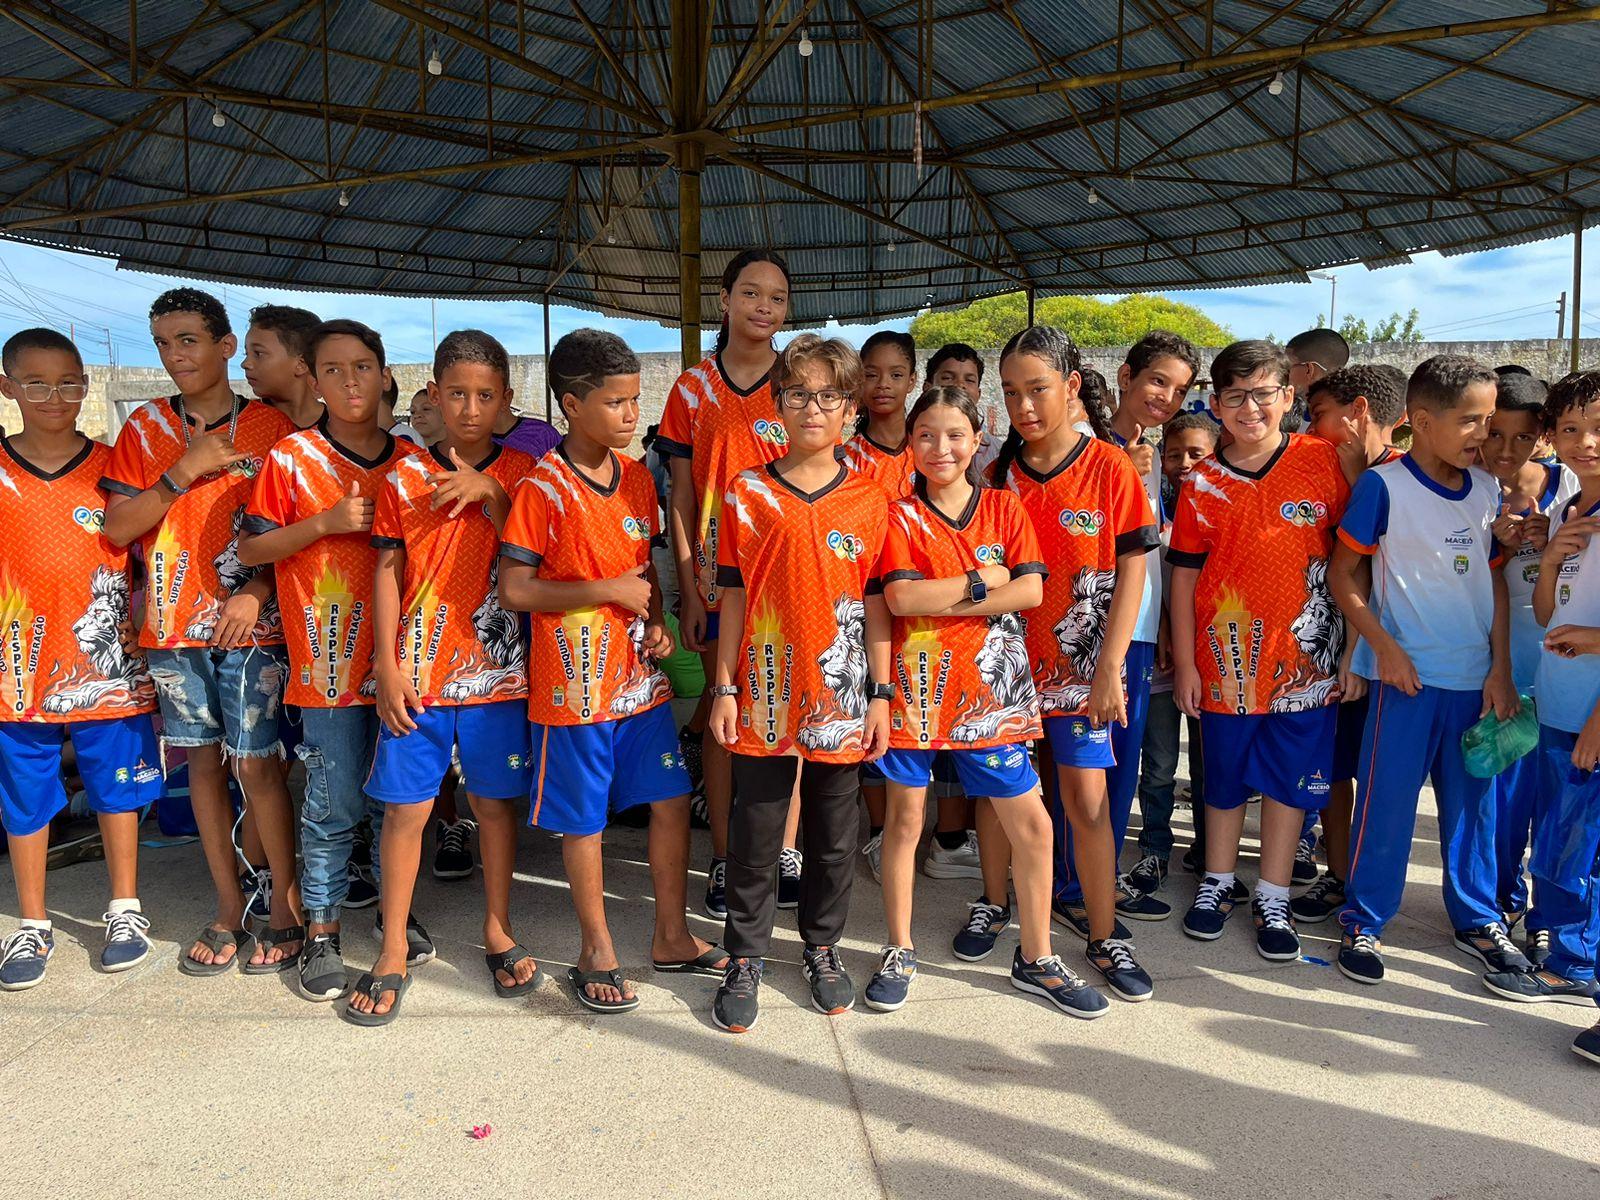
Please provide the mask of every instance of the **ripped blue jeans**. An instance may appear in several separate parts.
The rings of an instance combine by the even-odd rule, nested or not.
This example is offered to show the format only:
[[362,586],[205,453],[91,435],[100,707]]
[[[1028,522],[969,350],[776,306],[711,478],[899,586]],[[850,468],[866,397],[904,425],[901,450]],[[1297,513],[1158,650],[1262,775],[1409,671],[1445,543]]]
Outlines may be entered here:
[[348,891],[348,865],[355,832],[364,815],[372,816],[372,870],[377,879],[383,805],[369,802],[363,791],[377,738],[378,720],[374,706],[354,706],[339,708],[302,708],[303,737],[297,752],[307,771],[306,791],[301,813],[302,874],[301,892],[307,920],[318,925],[336,922]]
[[149,670],[156,689],[162,717],[161,742],[165,745],[190,748],[222,744],[226,756],[245,759],[281,753],[278,716],[281,705],[287,658],[283,646],[249,647],[227,650],[198,647],[147,650]]

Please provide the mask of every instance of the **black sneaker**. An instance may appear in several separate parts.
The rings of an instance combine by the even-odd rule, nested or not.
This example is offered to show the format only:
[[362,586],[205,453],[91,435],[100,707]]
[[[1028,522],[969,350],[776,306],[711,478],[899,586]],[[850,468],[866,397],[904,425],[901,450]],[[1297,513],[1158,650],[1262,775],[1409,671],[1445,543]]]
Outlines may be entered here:
[[347,988],[346,968],[342,958],[339,933],[317,935],[307,942],[299,963],[299,990],[304,997],[313,1001],[331,1001],[344,994]]
[[726,899],[726,859],[713,858],[707,872],[707,884],[703,902],[703,910],[707,916],[720,920],[725,920],[727,916]]
[[1100,972],[1112,992],[1126,1001],[1137,1002],[1148,1000],[1153,993],[1153,985],[1150,977],[1134,958],[1132,943],[1112,938],[1088,943],[1085,953],[1089,964]]
[[678,730],[678,741],[681,760],[695,791],[703,791],[704,782],[703,761],[703,733],[694,732],[686,725]]
[[1010,923],[1012,914],[1009,908],[992,904],[984,896],[969,905],[969,918],[964,928],[955,935],[952,944],[952,952],[959,959],[970,962],[982,961],[992,953],[1000,935]]
[[807,946],[803,952],[802,971],[810,987],[812,1005],[819,1011],[827,1015],[837,1015],[853,1007],[855,996],[852,980],[839,961],[836,948],[832,946],[815,947]]
[[1197,852],[1196,847],[1191,846],[1183,855],[1180,861],[1183,868],[1192,874],[1199,875],[1203,874],[1203,859]]
[[1490,973],[1513,972],[1526,972],[1533,969],[1532,964],[1513,943],[1503,925],[1495,923],[1474,929],[1461,929],[1454,931],[1454,943],[1457,948],[1481,962]]
[[1115,897],[1115,912],[1120,916],[1143,921],[1159,921],[1171,916],[1172,907],[1152,894],[1144,891],[1134,884],[1130,875],[1123,875],[1118,879]]
[[1303,894],[1290,901],[1291,914],[1297,922],[1315,924],[1326,920],[1341,910],[1345,903],[1345,882],[1328,872],[1318,878]]
[[1315,842],[1302,839],[1297,844],[1292,873],[1292,886],[1302,886],[1314,883],[1319,878],[1319,871],[1315,856]]
[[1343,936],[1336,963],[1341,973],[1355,982],[1372,985],[1382,982],[1385,972],[1381,951],[1381,942],[1376,936],[1366,933],[1353,933],[1347,930]]
[[[407,944],[407,967],[415,967],[431,961],[436,955],[436,949],[427,931],[414,916],[408,914],[406,926]],[[383,916],[380,909],[375,920],[375,932],[379,939],[383,938]]]
[[366,871],[352,860],[347,866],[347,894],[341,907],[352,909],[360,909],[372,906],[378,902],[380,893],[378,887],[369,879]]
[[1536,930],[1528,929],[1525,944],[1525,955],[1535,970],[1542,969],[1550,956],[1550,934],[1548,930]]
[[272,895],[272,875],[268,867],[250,869],[240,875],[240,886],[246,896],[245,921],[265,925],[269,924]]
[[1014,955],[1011,971],[1012,986],[1024,992],[1044,997],[1060,1011],[1081,1019],[1093,1019],[1103,1016],[1109,1009],[1109,1001],[1083,979],[1070,970],[1058,956],[1052,955],[1030,962],[1024,959],[1019,946]]
[[758,994],[763,968],[763,960],[759,958],[734,958],[729,961],[723,980],[715,995],[712,1008],[712,1019],[718,1027],[731,1033],[743,1033],[753,1028],[758,1018]]
[[1237,902],[1232,888],[1215,877],[1208,875],[1200,881],[1194,901],[1183,919],[1182,927],[1185,934],[1200,940],[1215,940],[1221,937],[1227,920]]
[[785,848],[781,852],[778,866],[779,870],[776,907],[780,909],[797,909],[800,900],[803,863],[803,856],[797,849]]
[[1274,897],[1264,897],[1259,892],[1252,898],[1252,914],[1256,931],[1257,953],[1264,959],[1277,962],[1296,960],[1300,956],[1301,946],[1290,916],[1290,907],[1287,900]]
[[1152,854],[1142,857],[1124,877],[1131,885],[1147,895],[1152,894],[1158,890],[1165,881],[1169,872],[1168,860]]
[[907,1001],[910,987],[916,975],[917,965],[915,953],[911,948],[886,946],[882,948],[881,964],[870,980],[863,993],[865,1003],[875,1011],[890,1012],[900,1010]]
[[432,870],[434,877],[443,880],[456,880],[468,878],[473,874],[475,865],[469,845],[470,835],[477,830],[476,822],[469,819],[461,819],[450,824],[440,820],[435,823],[436,847]]
[[[1090,925],[1086,907],[1081,904],[1069,905],[1053,897],[1052,902],[1052,921],[1064,927],[1070,929],[1086,942],[1091,939]],[[1118,940],[1131,941],[1131,934],[1125,925],[1119,920],[1114,919],[1113,938]]]
[[364,819],[354,833],[349,859],[352,864],[364,870],[370,869],[372,862],[371,856],[372,844],[371,830]]
[[1526,1003],[1553,1002],[1583,1005],[1593,1004],[1600,993],[1600,986],[1594,979],[1576,980],[1540,970],[1529,972],[1511,971],[1484,975],[1484,986],[1492,993],[1507,999]]
[[1583,1058],[1600,1065],[1600,1022],[1587,1030],[1579,1033],[1575,1038],[1572,1047],[1573,1052]]

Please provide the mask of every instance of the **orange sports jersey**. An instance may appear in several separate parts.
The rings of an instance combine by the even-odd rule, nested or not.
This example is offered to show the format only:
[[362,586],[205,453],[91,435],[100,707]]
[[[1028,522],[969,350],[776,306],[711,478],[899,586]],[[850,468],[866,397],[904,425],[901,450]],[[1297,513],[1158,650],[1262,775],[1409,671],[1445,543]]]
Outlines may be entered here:
[[700,515],[693,548],[699,591],[712,612],[720,605],[716,576],[720,514],[723,498],[733,478],[746,469],[772,461],[784,453],[788,436],[779,414],[769,378],[764,378],[749,391],[740,391],[727,380],[716,354],[681,374],[668,397],[659,428],[657,444],[665,455],[688,458]]
[[[146,614],[139,644],[151,649],[209,646],[223,601],[258,574],[260,569],[243,567],[238,560],[237,542],[253,485],[274,445],[296,429],[289,419],[267,404],[236,397],[240,407],[234,441],[235,449],[249,458],[197,481],[171,504],[162,520],[139,540],[148,576]],[[134,411],[121,430],[99,484],[102,491],[133,497],[152,487],[185,453],[189,444],[181,419],[177,397],[152,400]],[[275,597],[264,602],[252,637],[257,644],[282,644],[283,632]],[[228,430],[228,414],[206,427],[207,434]]]
[[126,654],[121,630],[130,620],[129,554],[103,537],[103,498],[97,486],[112,452],[107,446],[87,439],[79,453],[60,469],[46,474],[24,459],[7,438],[0,441],[0,526],[7,532],[0,540],[0,720],[57,723],[107,719],[152,711],[156,700],[143,657]]
[[[275,581],[291,668],[284,701],[303,708],[327,708],[374,703],[377,689],[372,672],[371,602],[375,561],[369,533],[349,533],[323,537],[275,564]],[[385,485],[386,477],[402,459],[422,453],[412,443],[391,437],[376,457],[367,460],[330,438],[323,421],[284,439],[272,450],[257,482],[242,528],[251,535],[285,528],[328,510],[348,495],[352,484],[358,485],[362,496],[377,499]]]
[[1215,713],[1250,714],[1303,711],[1335,702],[1345,625],[1327,587],[1327,570],[1335,528],[1350,495],[1333,445],[1312,436],[1286,435],[1280,448],[1264,467],[1249,473],[1230,467],[1221,452],[1198,463],[1182,484],[1167,557],[1172,565],[1200,569],[1195,589],[1196,663],[1202,682],[1202,708]]
[[1103,640],[1121,556],[1149,550],[1159,544],[1159,535],[1144,484],[1124,450],[1085,435],[1059,465],[1042,475],[1017,458],[1005,482],[1019,497],[1037,535],[1047,572],[1041,605],[1024,615],[1025,639],[1044,718],[1084,714]]
[[[448,505],[434,510],[429,475],[453,470],[448,458],[436,447],[396,463],[379,495],[371,541],[376,548],[405,549],[397,663],[426,704],[468,705],[524,698],[527,694],[526,651],[519,617],[500,608],[497,597],[499,536],[483,506],[469,506],[451,520]],[[534,469],[535,459],[520,451],[498,446],[475,468],[491,476],[511,495]]]
[[839,763],[859,762],[863,756],[863,721],[867,706],[868,665],[865,644],[865,595],[881,589],[874,577],[887,525],[888,498],[879,486],[840,466],[834,481],[812,494],[801,493],[769,464],[740,473],[731,483],[722,505],[728,518],[719,547],[718,585],[745,589],[745,615],[734,682],[741,688],[736,753],[755,755],[797,754],[809,760]]
[[845,465],[879,484],[893,500],[912,496],[915,466],[908,444],[898,452],[875,443],[864,430],[848,440],[843,447],[843,460]]
[[[659,537],[659,516],[653,477],[640,462],[611,454],[610,485],[602,487],[574,467],[561,444],[545,455],[518,490],[500,543],[502,556],[537,568],[540,578],[561,581],[606,580],[650,566],[651,543]],[[647,711],[672,698],[671,687],[661,670],[638,652],[646,622],[620,605],[608,604],[593,608],[531,614],[529,720],[546,725],[576,725],[616,720]]]
[[[895,693],[891,706],[891,746],[898,749],[980,749],[1031,740],[1041,736],[1037,697],[1020,613],[1008,613],[985,617],[893,617],[891,640]],[[950,579],[985,566],[1009,566],[1013,577],[1030,573],[1047,575],[1037,536],[1015,493],[980,487],[958,521],[953,521],[918,496],[891,503],[887,533],[879,570],[885,587],[897,580]]]

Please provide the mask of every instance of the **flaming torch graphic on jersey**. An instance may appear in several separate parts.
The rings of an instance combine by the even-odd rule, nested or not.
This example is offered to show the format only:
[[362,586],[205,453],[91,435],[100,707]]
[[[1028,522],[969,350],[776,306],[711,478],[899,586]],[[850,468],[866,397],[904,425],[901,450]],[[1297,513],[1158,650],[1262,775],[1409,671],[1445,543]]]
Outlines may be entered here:
[[919,745],[927,747],[940,735],[940,713],[951,663],[951,654],[940,638],[937,626],[930,622],[919,621],[911,624],[897,663],[898,682],[903,697],[907,697],[907,718]]
[[3,660],[0,664],[0,687],[3,691],[5,710],[15,720],[26,716],[31,706],[32,682],[37,665],[38,646],[42,635],[43,617],[37,619],[25,594],[12,580],[8,579],[0,590],[0,643],[3,647]]
[[164,646],[182,623],[174,610],[188,569],[189,553],[180,550],[170,529],[163,526],[151,545],[148,562],[149,572],[149,593],[152,603],[156,642]]
[[1230,587],[1219,594],[1217,611],[1206,633],[1211,651],[1221,679],[1221,693],[1212,698],[1236,714],[1247,714],[1255,710],[1255,678],[1254,665],[1259,659],[1262,631],[1260,623],[1246,607],[1242,595]]
[[605,644],[596,647],[594,633],[596,623],[601,623],[598,610],[591,608],[564,613],[556,632],[557,648],[567,685],[563,690],[565,706],[576,713],[584,721],[591,721],[595,712],[594,680],[603,677],[609,647]]
[[317,661],[324,698],[332,704],[347,692],[350,664],[344,646],[352,643],[360,618],[355,611],[354,598],[349,581],[329,563],[316,583],[312,601],[306,613],[313,657]]
[[783,640],[781,624],[774,609],[768,604],[756,616],[752,624],[751,641],[747,660],[748,694],[755,696],[747,722],[765,747],[774,747],[786,740],[792,647]]
[[403,670],[408,667],[413,687],[421,697],[427,695],[426,684],[431,676],[432,665],[448,615],[448,605],[435,607],[433,603],[434,589],[431,581],[424,581],[419,588],[403,629],[400,664]]

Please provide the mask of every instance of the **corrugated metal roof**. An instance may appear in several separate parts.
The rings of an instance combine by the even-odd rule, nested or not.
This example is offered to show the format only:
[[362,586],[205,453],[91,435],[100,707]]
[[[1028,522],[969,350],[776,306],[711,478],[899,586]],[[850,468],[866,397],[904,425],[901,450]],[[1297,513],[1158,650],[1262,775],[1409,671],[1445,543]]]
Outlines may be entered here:
[[[704,321],[715,319],[715,274],[744,245],[773,244],[790,256],[796,320],[875,318],[1030,285],[1041,294],[1183,288],[1290,279],[1332,264],[1391,264],[1426,246],[1449,253],[1557,236],[1600,209],[1600,118],[1588,67],[1600,54],[1600,22],[1507,28],[1323,53],[1355,37],[1490,20],[1592,17],[1595,4],[1552,6],[1530,0],[1342,0],[1090,3],[1073,0],[818,0],[806,20],[815,53],[801,57],[797,34],[754,73],[768,37],[756,25],[775,5],[736,0],[712,8],[706,109],[733,100],[703,136],[709,156],[702,176]],[[130,75],[128,6],[120,0],[62,5],[8,0],[0,39],[0,234],[116,255],[128,267],[307,288],[489,298],[552,295],[569,304],[677,319],[677,178],[670,159],[672,49],[664,5],[575,0],[611,53],[569,7],[508,3],[478,1],[330,0],[320,2],[265,0],[234,13],[189,4],[139,7],[137,71]],[[946,106],[950,95],[1184,64],[1171,74]],[[938,105],[922,114],[922,170],[913,165],[914,115],[858,111],[922,94]],[[919,23],[931,16],[933,56],[923,63]],[[1273,62],[1238,60],[1237,55],[1282,50]]]

